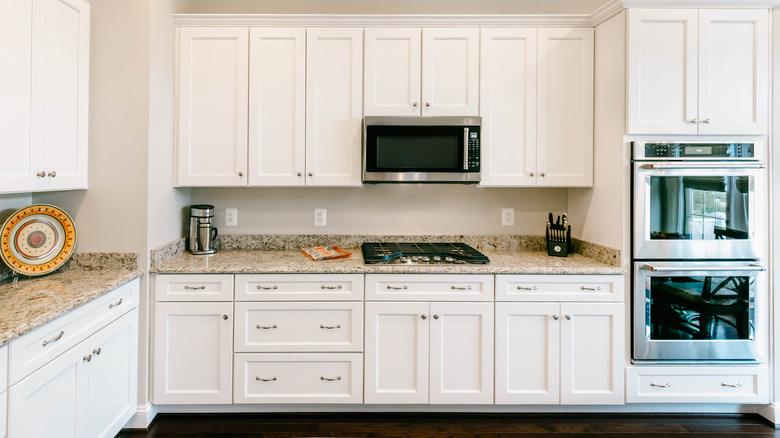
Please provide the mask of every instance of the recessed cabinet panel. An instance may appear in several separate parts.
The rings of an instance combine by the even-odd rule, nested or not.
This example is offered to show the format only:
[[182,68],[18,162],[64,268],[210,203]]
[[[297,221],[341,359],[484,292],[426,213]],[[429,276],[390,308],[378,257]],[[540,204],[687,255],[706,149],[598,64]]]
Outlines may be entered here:
[[305,92],[306,30],[302,28],[251,28],[250,33],[249,97],[249,185],[300,186],[305,185]]
[[236,300],[243,301],[336,301],[363,300],[363,283],[364,279],[362,274],[239,274],[235,276],[236,292]]
[[629,403],[649,403],[653,402],[670,403],[705,403],[715,401],[721,402],[762,404],[769,402],[769,388],[767,366],[717,366],[699,367],[683,366],[627,367],[626,372],[627,387],[625,400]]
[[231,186],[246,185],[247,159],[248,81],[248,29],[239,27],[210,28],[184,27],[179,30],[178,96],[177,149],[178,160],[177,185],[186,186]]
[[400,28],[387,29],[367,28],[365,32],[365,78],[364,111],[366,115],[379,116],[389,115],[410,116],[420,114],[421,29],[417,28],[406,29]]
[[422,35],[422,91],[421,95],[423,104],[422,115],[437,116],[476,116],[479,112],[479,29],[471,29],[425,28]]
[[480,186],[493,186],[536,185],[536,85],[537,47],[536,29],[481,29],[480,113],[482,117],[482,134],[481,147],[482,161]]

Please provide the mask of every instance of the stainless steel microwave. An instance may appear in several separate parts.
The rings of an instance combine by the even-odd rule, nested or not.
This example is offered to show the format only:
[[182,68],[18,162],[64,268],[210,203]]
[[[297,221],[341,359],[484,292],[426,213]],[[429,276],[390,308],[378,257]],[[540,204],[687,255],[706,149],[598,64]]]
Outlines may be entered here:
[[363,158],[363,181],[367,183],[388,183],[392,182],[419,183],[478,183],[480,179],[480,141],[481,117],[364,117]]

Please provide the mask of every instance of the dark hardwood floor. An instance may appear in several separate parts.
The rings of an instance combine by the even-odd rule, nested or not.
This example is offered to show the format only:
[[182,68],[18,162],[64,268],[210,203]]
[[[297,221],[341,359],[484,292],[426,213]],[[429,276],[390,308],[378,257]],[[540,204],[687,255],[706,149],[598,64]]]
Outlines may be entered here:
[[758,415],[629,415],[585,414],[469,414],[453,413],[431,414],[405,413],[269,414],[160,414],[149,431],[123,431],[116,438],[204,438],[209,437],[232,438],[350,437],[416,438],[561,438],[565,437],[642,438],[717,438],[780,437],[771,424]]

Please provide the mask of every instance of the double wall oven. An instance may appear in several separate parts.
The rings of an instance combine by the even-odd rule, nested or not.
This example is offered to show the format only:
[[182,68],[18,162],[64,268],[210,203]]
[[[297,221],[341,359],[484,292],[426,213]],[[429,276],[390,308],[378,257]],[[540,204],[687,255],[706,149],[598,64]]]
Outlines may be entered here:
[[758,361],[763,359],[763,338],[766,310],[766,219],[767,209],[765,151],[763,142],[633,142],[632,201],[633,205],[632,244],[633,278],[633,362],[690,361]]

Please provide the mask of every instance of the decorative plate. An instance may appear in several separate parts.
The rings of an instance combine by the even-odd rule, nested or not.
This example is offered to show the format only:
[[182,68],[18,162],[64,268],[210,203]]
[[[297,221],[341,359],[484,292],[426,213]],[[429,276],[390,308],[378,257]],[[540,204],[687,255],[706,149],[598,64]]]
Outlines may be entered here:
[[30,276],[37,276],[49,273],[59,268],[70,258],[74,251],[76,242],[76,233],[75,226],[71,218],[63,211],[56,206],[45,204],[33,204],[15,212],[6,220],[0,232],[0,257],[11,269],[17,273]]

